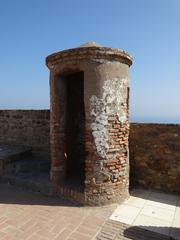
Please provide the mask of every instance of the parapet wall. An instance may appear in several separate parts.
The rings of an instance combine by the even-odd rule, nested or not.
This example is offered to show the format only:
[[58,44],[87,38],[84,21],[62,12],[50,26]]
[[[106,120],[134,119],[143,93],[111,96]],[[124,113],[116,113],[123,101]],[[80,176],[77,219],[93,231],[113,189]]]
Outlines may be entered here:
[[21,145],[28,146],[32,147],[33,153],[38,154],[42,154],[49,159],[49,151],[50,147],[49,138],[49,121],[50,115],[49,110],[0,110],[0,144],[6,144]]
[[[180,192],[180,125],[172,124],[150,124],[132,123],[130,127],[130,186],[141,185],[147,188],[158,189],[169,192]],[[0,144],[10,144],[30,146],[33,148],[33,152],[37,154],[42,154],[49,157],[50,148],[49,127],[49,110],[0,110]]]
[[180,125],[172,124],[131,124],[130,137],[130,176],[131,186],[136,185],[141,185],[147,188],[158,189],[167,192],[180,192]]

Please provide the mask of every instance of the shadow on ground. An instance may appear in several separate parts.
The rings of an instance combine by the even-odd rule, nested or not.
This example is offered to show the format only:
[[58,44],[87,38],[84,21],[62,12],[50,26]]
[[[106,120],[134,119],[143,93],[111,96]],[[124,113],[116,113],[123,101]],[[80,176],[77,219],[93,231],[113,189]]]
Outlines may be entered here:
[[[130,226],[130,225],[115,221],[111,220],[108,220],[104,225],[101,230],[97,237],[97,240],[129,240],[127,239],[136,240],[179,240],[180,238],[180,229],[178,228],[159,227],[151,226]],[[162,233],[163,232],[168,232],[169,236],[160,233]]]
[[60,197],[55,197],[45,196],[40,193],[24,190],[17,187],[6,184],[0,184],[0,204],[12,204],[31,205],[37,205],[56,206],[67,206],[78,207],[83,206],[73,201],[67,200],[66,198]]
[[[128,228],[124,230],[123,234],[126,238],[134,240],[161,240],[180,239],[180,229],[178,228],[170,227],[172,228],[164,227],[146,226],[137,227],[139,226],[135,227],[128,227]],[[170,233],[167,235],[161,234],[161,232],[163,233],[165,232]]]
[[[179,197],[180,195],[180,193],[179,192],[172,194],[174,193],[164,192],[159,190],[155,190],[151,189],[151,190],[146,188],[135,186],[137,187],[131,188],[130,189],[130,195],[134,197],[139,197],[145,200],[155,201],[160,203],[167,204],[174,206],[180,206],[180,202],[175,202],[177,201],[172,200],[173,196],[175,196]],[[145,194],[149,192],[150,191],[152,191],[154,195],[149,196],[149,194]],[[161,197],[157,196],[160,195]]]

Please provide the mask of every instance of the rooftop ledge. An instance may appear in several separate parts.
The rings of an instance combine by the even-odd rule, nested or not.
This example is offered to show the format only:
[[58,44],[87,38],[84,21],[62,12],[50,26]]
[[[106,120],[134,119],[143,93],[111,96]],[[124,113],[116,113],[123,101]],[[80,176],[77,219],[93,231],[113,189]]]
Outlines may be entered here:
[[97,42],[89,42],[87,43],[82,45],[76,48],[67,49],[62,51],[56,52],[46,57],[46,64],[49,69],[53,68],[53,66],[64,60],[73,60],[100,58],[104,59],[108,58],[121,61],[129,65],[130,67],[132,64],[132,56],[126,52],[120,49],[106,47],[100,46],[102,45],[95,43]]

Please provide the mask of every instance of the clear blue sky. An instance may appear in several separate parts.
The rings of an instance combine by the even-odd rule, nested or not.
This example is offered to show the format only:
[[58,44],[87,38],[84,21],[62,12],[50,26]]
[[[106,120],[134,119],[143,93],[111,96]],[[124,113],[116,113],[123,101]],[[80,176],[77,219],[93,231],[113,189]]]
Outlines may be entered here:
[[131,68],[131,121],[146,122],[170,122],[180,123],[180,0],[0,0],[0,109],[40,109],[49,108],[49,81],[48,83],[49,72],[45,65],[45,57],[53,52],[78,46],[89,41],[96,41],[103,45],[123,49],[129,52],[134,58],[134,62]]

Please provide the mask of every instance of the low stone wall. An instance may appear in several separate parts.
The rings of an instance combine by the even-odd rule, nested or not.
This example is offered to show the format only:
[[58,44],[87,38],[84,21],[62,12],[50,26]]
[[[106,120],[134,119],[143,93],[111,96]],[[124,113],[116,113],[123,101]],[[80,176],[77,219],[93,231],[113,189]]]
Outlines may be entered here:
[[[180,192],[180,125],[172,124],[144,124],[136,123],[138,124],[131,123],[130,132],[130,140],[129,144],[130,148],[130,186],[141,185],[147,188],[158,189],[169,192]],[[8,144],[30,146],[35,154],[42,154],[49,157],[50,148],[49,127],[49,121],[50,115],[49,110],[0,110],[0,144]]]
[[158,189],[167,192],[180,192],[180,125],[170,124],[141,124],[131,124],[130,137],[130,178],[131,186],[137,185],[141,185],[147,188]]
[[49,122],[50,114],[49,110],[0,110],[0,144],[8,144],[19,145],[30,146],[35,154],[42,154],[49,158],[49,152],[50,147],[49,138]]

